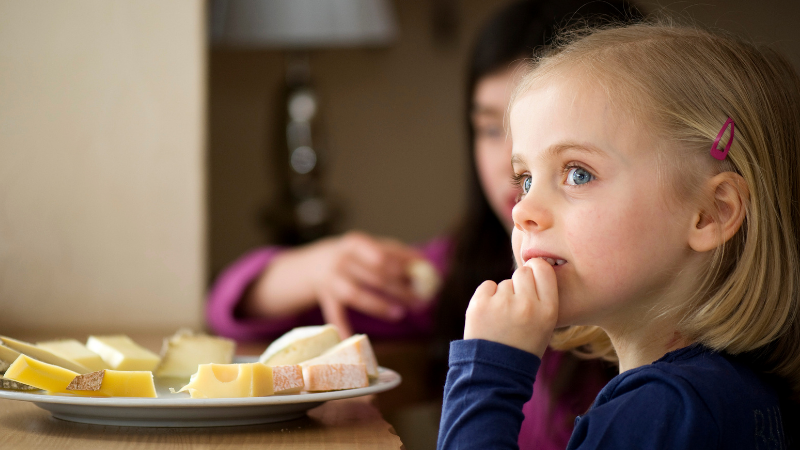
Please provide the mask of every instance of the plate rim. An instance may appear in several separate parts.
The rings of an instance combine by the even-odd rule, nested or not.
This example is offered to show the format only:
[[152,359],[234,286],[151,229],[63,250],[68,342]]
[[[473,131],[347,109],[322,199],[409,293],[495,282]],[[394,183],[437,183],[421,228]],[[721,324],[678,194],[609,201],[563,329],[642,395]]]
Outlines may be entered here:
[[381,393],[397,387],[402,381],[401,375],[394,370],[379,366],[379,376],[368,387],[334,391],[267,396],[263,397],[200,399],[184,398],[151,398],[117,397],[111,398],[50,395],[17,391],[0,390],[0,399],[23,401],[35,403],[59,404],[77,406],[99,406],[129,408],[182,408],[205,407],[237,407],[278,405],[317,402],[351,398]]

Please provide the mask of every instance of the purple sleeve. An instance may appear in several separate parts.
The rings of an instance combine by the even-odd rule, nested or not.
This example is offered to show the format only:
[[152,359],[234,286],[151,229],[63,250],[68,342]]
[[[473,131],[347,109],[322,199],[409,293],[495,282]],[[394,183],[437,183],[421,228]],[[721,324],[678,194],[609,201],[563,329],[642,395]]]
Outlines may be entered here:
[[[209,293],[206,314],[209,326],[217,334],[242,341],[272,339],[297,326],[312,325],[323,323],[321,312],[316,308],[298,316],[283,318],[265,318],[243,317],[236,314],[236,309],[247,290],[282,250],[278,247],[265,247],[246,254],[222,272],[213,285]],[[404,319],[398,322],[388,322],[353,311],[347,312],[355,332],[366,333],[375,338],[393,338],[419,336],[429,334],[432,329],[432,313],[436,298],[430,304],[415,311],[410,311]],[[445,239],[436,239],[419,248],[423,254],[437,269],[441,275],[445,274],[449,247],[449,241]]]

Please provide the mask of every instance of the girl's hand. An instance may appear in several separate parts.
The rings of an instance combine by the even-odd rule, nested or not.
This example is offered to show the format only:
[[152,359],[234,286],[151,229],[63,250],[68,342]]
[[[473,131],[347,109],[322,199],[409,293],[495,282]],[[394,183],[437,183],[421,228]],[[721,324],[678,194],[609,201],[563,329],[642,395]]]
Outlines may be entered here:
[[287,251],[276,258],[254,285],[249,298],[245,300],[247,314],[273,317],[300,313],[316,304],[320,306],[326,322],[336,325],[343,337],[351,335],[352,331],[346,312],[349,308],[371,316],[390,321],[400,320],[406,315],[407,309],[423,303],[414,294],[408,274],[409,263],[423,257],[414,249],[394,240],[372,237],[362,233],[352,232],[339,237],[322,240],[306,246]]
[[479,286],[472,298],[466,312],[464,339],[482,339],[505,344],[535,354],[541,358],[550,340],[557,321],[558,309],[558,293],[555,271],[547,262],[539,258],[533,258],[515,271],[511,280],[504,280],[499,285],[487,280]]
[[338,327],[344,338],[353,334],[345,311],[350,308],[368,315],[389,321],[398,321],[404,317],[408,308],[418,305],[422,301],[415,296],[408,273],[408,268],[412,261],[422,257],[417,251],[397,241],[375,238],[365,234],[352,232],[343,236],[332,246],[325,269],[314,282],[316,293],[325,321]]

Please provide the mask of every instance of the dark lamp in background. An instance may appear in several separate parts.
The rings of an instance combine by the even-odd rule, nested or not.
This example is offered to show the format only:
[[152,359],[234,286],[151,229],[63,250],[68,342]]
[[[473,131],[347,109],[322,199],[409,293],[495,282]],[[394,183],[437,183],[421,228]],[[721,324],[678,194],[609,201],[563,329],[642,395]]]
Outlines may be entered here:
[[279,125],[278,142],[274,149],[268,149],[268,157],[275,163],[278,198],[267,210],[266,223],[274,232],[277,244],[297,244],[314,240],[334,231],[335,210],[324,184],[324,169],[331,152],[325,148],[325,141],[320,119],[319,97],[312,84],[309,51],[334,48],[357,47],[384,47],[395,41],[397,28],[392,7],[388,0],[212,0],[210,18],[211,44],[218,47],[280,49],[286,51],[286,77]]

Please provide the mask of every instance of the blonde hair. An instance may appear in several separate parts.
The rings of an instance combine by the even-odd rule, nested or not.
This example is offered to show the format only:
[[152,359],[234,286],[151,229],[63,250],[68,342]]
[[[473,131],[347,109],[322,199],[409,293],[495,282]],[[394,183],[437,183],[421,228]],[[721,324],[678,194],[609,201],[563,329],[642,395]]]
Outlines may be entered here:
[[[701,287],[677,312],[679,333],[714,350],[746,355],[762,371],[777,374],[789,384],[796,400],[800,399],[800,255],[798,235],[800,231],[800,78],[788,62],[774,51],[728,36],[662,21],[572,33],[552,51],[537,61],[518,86],[514,99],[555,73],[562,74],[565,68],[592,79],[605,89],[612,104],[623,107],[634,122],[646,126],[670,147],[658,149],[662,161],[670,161],[677,195],[694,195],[702,175],[692,168],[692,158],[712,158],[708,152],[727,117],[735,120],[735,135],[726,161],[717,163],[716,170],[736,172],[743,177],[749,190],[745,221],[736,235],[714,251],[711,263],[699,277]],[[595,356],[614,358],[614,350],[606,334],[597,327],[573,327],[557,332],[550,346],[564,350],[581,346]]]

